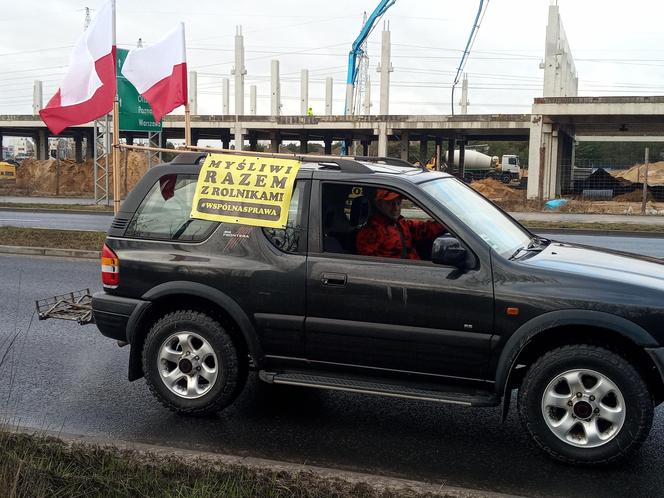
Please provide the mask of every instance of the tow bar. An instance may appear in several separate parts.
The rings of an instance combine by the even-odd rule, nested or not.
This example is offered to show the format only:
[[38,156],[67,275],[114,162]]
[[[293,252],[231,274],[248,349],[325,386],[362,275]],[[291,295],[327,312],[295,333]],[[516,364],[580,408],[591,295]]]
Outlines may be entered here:
[[39,320],[44,320],[52,318],[75,321],[81,325],[89,324],[94,322],[94,318],[92,312],[92,296],[89,289],[83,289],[52,297],[36,301],[36,307]]

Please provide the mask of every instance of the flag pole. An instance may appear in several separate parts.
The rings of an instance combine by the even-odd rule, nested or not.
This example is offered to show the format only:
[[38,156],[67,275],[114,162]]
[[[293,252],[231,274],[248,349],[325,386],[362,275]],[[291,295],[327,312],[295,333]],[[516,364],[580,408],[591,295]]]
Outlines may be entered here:
[[[185,113],[185,147],[191,146],[191,124],[190,117],[189,94],[187,82],[188,74],[185,74],[185,88],[187,88],[186,94]],[[185,64],[186,62],[186,41],[185,28],[184,23],[180,23],[182,27],[182,48],[184,56]]]
[[[113,142],[112,146],[113,156],[113,173],[112,177],[113,181],[113,193],[114,215],[118,214],[120,206],[119,172],[120,168],[119,163],[120,165],[119,120],[119,98],[117,90],[117,82],[114,100],[113,113]],[[113,37],[113,46],[116,51],[116,1],[112,0],[113,18],[112,27]],[[117,50],[115,56],[115,65],[117,65]]]

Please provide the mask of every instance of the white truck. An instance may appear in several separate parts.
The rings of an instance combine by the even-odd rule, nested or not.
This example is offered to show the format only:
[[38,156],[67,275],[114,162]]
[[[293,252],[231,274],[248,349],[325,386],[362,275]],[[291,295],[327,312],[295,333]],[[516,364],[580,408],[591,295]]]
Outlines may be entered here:
[[[480,180],[486,178],[494,178],[506,184],[520,179],[520,161],[517,155],[508,154],[504,155],[500,158],[497,156],[490,156],[474,150],[465,150],[464,159],[464,180],[469,183],[475,180]],[[453,161],[454,167],[458,169],[459,161],[459,150],[455,150]],[[445,161],[449,164],[446,152],[445,157]]]

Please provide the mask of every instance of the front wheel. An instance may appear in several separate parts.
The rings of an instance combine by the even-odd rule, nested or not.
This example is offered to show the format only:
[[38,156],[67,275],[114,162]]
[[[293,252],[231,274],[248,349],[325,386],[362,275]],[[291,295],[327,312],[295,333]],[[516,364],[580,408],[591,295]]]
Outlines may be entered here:
[[502,183],[507,184],[511,183],[512,178],[510,174],[508,173],[503,173],[500,178]]
[[524,426],[538,446],[554,458],[567,463],[592,465],[610,463],[623,458],[638,448],[646,438],[652,425],[654,406],[653,400],[643,379],[634,367],[622,357],[604,348],[588,345],[570,345],[553,350],[542,357],[529,369],[519,392],[519,413]]
[[146,338],[142,360],[147,383],[153,394],[169,409],[184,414],[211,414],[217,412],[232,402],[239,390],[238,386],[241,381],[237,350],[231,338],[219,322],[207,315],[200,312],[189,310],[180,310],[165,315],[154,324]]

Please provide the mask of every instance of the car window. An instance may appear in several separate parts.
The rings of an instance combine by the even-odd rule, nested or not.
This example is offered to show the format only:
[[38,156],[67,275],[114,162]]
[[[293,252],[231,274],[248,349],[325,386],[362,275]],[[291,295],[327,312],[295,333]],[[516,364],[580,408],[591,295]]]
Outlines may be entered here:
[[191,210],[197,177],[193,175],[183,175],[169,174],[161,177],[152,187],[137,209],[127,228],[125,235],[131,237],[162,240],[199,241],[205,239],[218,224],[217,222],[190,218]]
[[444,232],[443,226],[432,219],[425,211],[409,198],[389,188],[335,183],[322,184],[321,223],[323,252],[416,260],[430,260],[433,240]]
[[263,231],[268,240],[277,248],[285,252],[294,253],[301,252],[305,252],[306,248],[302,247],[305,239],[304,235],[306,230],[305,209],[304,197],[306,192],[306,182],[300,181],[295,183],[290,205],[287,223],[285,229],[263,228]]

